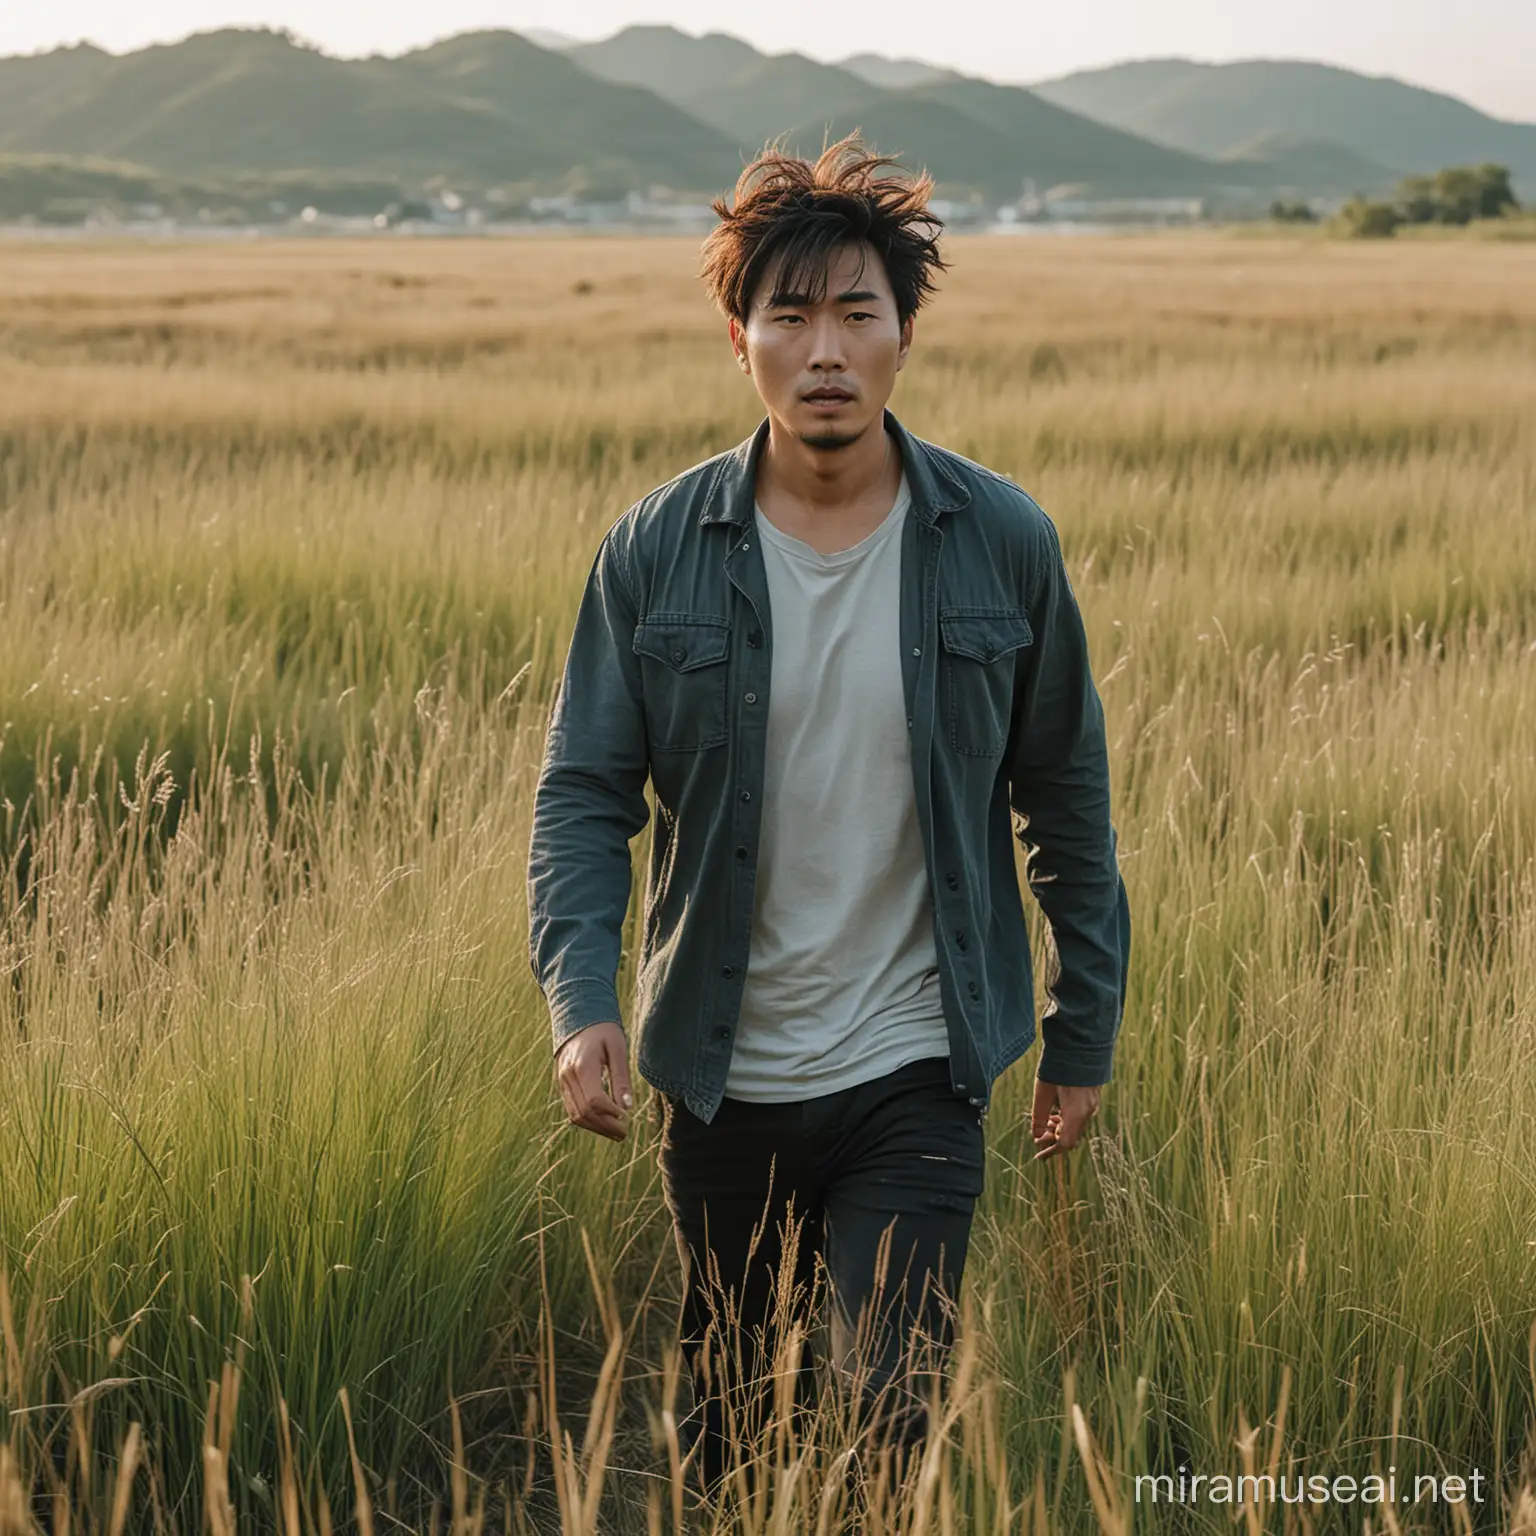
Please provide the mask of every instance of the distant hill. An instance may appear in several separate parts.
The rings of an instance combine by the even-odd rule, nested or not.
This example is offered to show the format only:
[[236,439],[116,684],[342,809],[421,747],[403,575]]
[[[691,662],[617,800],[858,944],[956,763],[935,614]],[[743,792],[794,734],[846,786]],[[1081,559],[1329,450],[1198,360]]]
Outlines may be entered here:
[[951,194],[981,190],[990,201],[1010,200],[1019,197],[1022,183],[1014,174],[1016,158],[1007,137],[939,102],[890,92],[855,115],[824,117],[799,125],[787,135],[787,145],[802,154],[815,155],[825,143],[857,128],[883,152],[899,156],[905,164],[924,167],[934,176],[941,190]]
[[753,149],[808,120],[859,112],[892,94],[835,66],[824,64],[795,53],[758,57],[738,74],[669,99],[726,134],[742,148]]
[[104,161],[44,156],[0,156],[0,221],[40,215],[51,222],[78,222],[83,214],[105,207],[122,216],[137,208],[169,209],[195,214],[200,201],[193,188],[141,167]]
[[839,61],[839,68],[873,85],[888,89],[900,89],[947,79],[961,78],[956,72],[912,59],[893,59],[874,53],[862,53]]
[[118,56],[88,45],[0,60],[0,203],[57,209],[159,205],[215,220],[288,203],[362,212],[395,188],[403,204],[445,187],[509,206],[538,191],[611,198],[661,185],[696,201],[731,186],[749,154],[778,136],[805,153],[856,127],[881,151],[934,173],[941,196],[995,205],[1068,185],[1078,197],[1207,198],[1223,208],[1263,208],[1274,195],[1309,197],[1385,191],[1402,172],[1492,158],[1511,165],[1520,181],[1536,182],[1536,126],[1501,123],[1443,95],[1319,66],[1280,64],[1205,66],[1167,59],[1079,75],[1034,91],[866,52],[832,65],[795,53],[768,55],[723,32],[694,37],[667,26],[631,26],[600,42],[567,42],[552,50],[509,30],[470,31],[396,57],[339,60],[275,30],[221,29]]
[[373,217],[393,204],[403,210],[401,181],[391,176],[332,176],[300,172],[243,175],[221,180],[180,177],[129,163],[63,156],[0,155],[0,221],[36,220],[46,224],[78,225],[88,218],[105,214],[121,220],[170,218],[183,223],[237,224],[293,217],[310,205],[332,214]]
[[644,87],[674,103],[750,69],[764,56],[743,40],[721,33],[709,33],[695,39],[667,25],[632,25],[604,40],[577,44],[564,52],[590,74],[614,82]]
[[[944,187],[976,189],[996,201],[1016,199],[1027,180],[1040,192],[1062,184],[1086,186],[1103,195],[1198,195],[1234,177],[1206,160],[1167,149],[1068,114],[1023,92],[976,81],[960,80],[886,95],[856,113],[804,124],[790,135],[790,143],[804,152],[815,151],[829,132],[833,137],[857,127],[881,147],[927,167]],[[1256,177],[1268,184],[1267,169],[1260,167]]]
[[605,80],[642,85],[731,137],[740,147],[755,148],[814,118],[857,111],[885,95],[885,89],[845,69],[815,61],[799,53],[766,55],[739,39],[717,32],[695,38],[667,25],[635,25],[599,42],[577,45],[568,56]]
[[[1009,146],[1007,163],[1014,187],[1027,176],[1042,190],[1057,183],[1086,183],[1118,194],[1153,193],[1194,195],[1213,188],[1223,177],[1207,160],[1155,144],[1060,108],[1021,88],[997,85],[983,80],[958,77],[910,89],[905,95],[947,107],[1005,139]],[[1268,171],[1256,166],[1255,179],[1267,185]]]
[[1258,60],[1212,66],[1183,59],[1154,59],[1087,71],[1032,85],[1030,89],[1047,100],[1123,129],[1193,153],[1215,157],[1230,155],[1244,145],[1276,135],[1334,142],[1394,173],[1429,171],[1452,164],[1494,161],[1508,165],[1523,180],[1536,183],[1536,125],[1502,121],[1450,96],[1385,77],[1369,76],[1318,63]]
[[23,123],[30,117],[47,111],[59,95],[71,95],[89,86],[111,65],[114,56],[86,42],[72,46],[58,48],[45,53],[0,58],[0,136],[8,123]]
[[[717,32],[695,37],[668,25],[631,25],[600,41],[575,44],[566,50],[575,61],[601,78],[647,88],[731,133],[760,141],[782,133],[811,112],[850,111],[883,92],[960,77],[954,72],[913,59],[892,59],[873,53],[863,53],[829,66],[796,52],[767,55],[737,37]],[[739,91],[742,99],[733,107],[732,94]]]
[[[1105,192],[1196,195],[1232,177],[1206,159],[1155,145],[1048,103],[1024,90],[920,66],[863,56],[864,75],[793,53],[766,55],[723,33],[695,38],[668,26],[634,26],[604,40],[570,49],[570,57],[609,80],[642,83],[750,150],[788,130],[788,143],[806,153],[856,126],[881,148],[927,169],[952,190],[975,190],[997,199],[1017,199],[1027,178],[1043,190],[1060,182],[1087,183]],[[866,77],[871,67],[899,78],[925,70],[928,78],[903,87],[883,88]],[[1248,169],[1268,187],[1266,168],[1256,163]]]
[[536,28],[523,28],[519,34],[536,45],[543,48],[558,51],[562,51],[575,45],[579,41],[575,37],[552,29]]
[[1219,162],[1233,168],[1234,180],[1243,180],[1258,165],[1280,190],[1318,194],[1352,195],[1387,194],[1400,178],[1398,172],[1368,159],[1340,143],[1271,132],[1237,147],[1222,156]]
[[0,154],[101,156],[187,177],[297,170],[357,175],[386,173],[410,181],[441,176],[480,185],[508,183],[558,187],[571,181],[622,191],[657,182],[687,189],[715,187],[731,178],[740,160],[732,141],[648,91],[601,81],[566,58],[507,32],[470,34],[394,59],[337,60],[272,31],[221,30],[115,57],[76,49],[0,61]]
[[597,164],[604,160],[631,167],[646,179],[686,188],[709,188],[731,174],[737,162],[733,146],[719,134],[702,130],[694,121],[649,90],[596,79],[565,56],[542,49],[513,32],[499,30],[464,33],[391,61],[396,75],[409,76],[438,92],[533,132],[535,128],[556,147],[555,163]]

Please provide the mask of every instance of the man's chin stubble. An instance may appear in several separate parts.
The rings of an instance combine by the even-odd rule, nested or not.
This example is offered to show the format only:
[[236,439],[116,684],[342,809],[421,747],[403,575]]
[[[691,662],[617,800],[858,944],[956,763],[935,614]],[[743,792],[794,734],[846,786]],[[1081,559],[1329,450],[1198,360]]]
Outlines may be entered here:
[[807,447],[821,451],[837,451],[851,446],[860,440],[865,433],[861,431],[852,433],[838,432],[813,434],[809,433],[800,433],[799,440]]

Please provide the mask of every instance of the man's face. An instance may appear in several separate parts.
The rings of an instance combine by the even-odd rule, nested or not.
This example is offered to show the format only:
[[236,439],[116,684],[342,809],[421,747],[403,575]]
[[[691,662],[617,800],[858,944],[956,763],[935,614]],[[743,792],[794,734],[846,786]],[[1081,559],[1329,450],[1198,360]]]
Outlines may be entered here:
[[805,294],[778,293],[778,264],[771,264],[749,303],[746,321],[730,320],[730,336],[739,364],[749,373],[770,416],[807,446],[832,451],[856,442],[872,424],[878,424],[911,344],[912,320],[901,323],[883,262],[869,245],[849,243],[835,251],[828,265],[825,287],[818,303]]

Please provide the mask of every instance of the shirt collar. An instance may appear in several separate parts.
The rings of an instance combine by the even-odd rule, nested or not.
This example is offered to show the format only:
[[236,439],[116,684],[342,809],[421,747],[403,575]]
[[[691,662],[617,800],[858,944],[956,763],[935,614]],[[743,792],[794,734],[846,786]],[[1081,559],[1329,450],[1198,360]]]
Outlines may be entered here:
[[[893,435],[901,452],[915,514],[931,525],[940,512],[955,512],[969,503],[971,493],[934,455],[927,444],[907,431],[888,408],[883,413],[884,428]],[[751,436],[722,456],[699,516],[699,524],[727,522],[749,527],[753,517],[758,461],[769,436],[769,420],[765,417]]]

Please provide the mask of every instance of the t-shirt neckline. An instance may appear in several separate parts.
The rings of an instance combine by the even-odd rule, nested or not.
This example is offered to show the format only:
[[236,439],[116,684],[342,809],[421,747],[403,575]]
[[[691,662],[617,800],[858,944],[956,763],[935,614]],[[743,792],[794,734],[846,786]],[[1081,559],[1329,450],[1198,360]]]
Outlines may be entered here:
[[806,542],[789,534],[772,523],[763,512],[760,505],[754,502],[754,514],[760,534],[786,553],[822,567],[840,565],[858,559],[869,552],[884,539],[904,514],[911,500],[907,474],[903,471],[898,490],[891,509],[880,523],[856,544],[825,555]]

